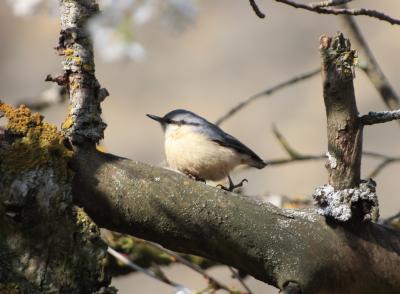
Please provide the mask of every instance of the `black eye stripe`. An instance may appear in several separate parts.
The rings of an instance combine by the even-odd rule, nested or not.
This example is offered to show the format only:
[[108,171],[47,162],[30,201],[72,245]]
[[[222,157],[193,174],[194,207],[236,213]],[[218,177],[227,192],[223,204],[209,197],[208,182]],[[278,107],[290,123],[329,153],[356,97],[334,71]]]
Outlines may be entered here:
[[200,125],[199,123],[189,122],[188,122],[184,120],[177,121],[169,119],[168,120],[167,118],[166,123],[178,125],[178,126],[185,125],[199,126]]

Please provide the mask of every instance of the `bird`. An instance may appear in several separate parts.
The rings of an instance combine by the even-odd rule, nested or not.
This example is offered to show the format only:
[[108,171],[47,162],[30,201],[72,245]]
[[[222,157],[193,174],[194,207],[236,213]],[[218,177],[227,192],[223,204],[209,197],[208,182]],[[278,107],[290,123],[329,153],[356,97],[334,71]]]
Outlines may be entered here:
[[230,176],[230,172],[236,167],[243,164],[260,169],[264,168],[267,164],[253,151],[233,136],[225,132],[218,126],[208,121],[204,118],[190,111],[182,109],[177,109],[167,113],[162,117],[150,114],[147,114],[148,117],[160,123],[164,133],[165,139],[164,143],[166,159],[170,168],[177,170],[196,180],[206,182],[207,180],[218,181],[228,178],[229,183],[229,187],[220,186],[223,190],[231,191],[242,186],[248,179],[243,179],[240,183],[234,184]]

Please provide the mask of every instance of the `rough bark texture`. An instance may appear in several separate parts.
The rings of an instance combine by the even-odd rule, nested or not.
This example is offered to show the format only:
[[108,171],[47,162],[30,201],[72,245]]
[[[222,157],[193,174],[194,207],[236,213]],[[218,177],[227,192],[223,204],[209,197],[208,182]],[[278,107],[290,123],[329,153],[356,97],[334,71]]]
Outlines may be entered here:
[[310,211],[282,210],[266,203],[257,202],[246,197],[223,191],[189,179],[182,175],[170,171],[87,149],[78,151],[74,160],[74,167],[77,173],[73,186],[73,192],[76,203],[83,206],[96,223],[108,229],[137,236],[149,240],[157,242],[170,249],[191,254],[197,254],[244,270],[259,279],[282,289],[290,282],[298,284],[303,293],[395,293],[400,291],[400,276],[398,270],[400,263],[400,233],[372,223],[339,225],[327,223],[324,217]]
[[95,0],[60,0],[61,14],[61,32],[57,49],[60,55],[64,56],[63,67],[64,65],[64,76],[60,78],[52,79],[57,82],[65,84],[68,88],[70,100],[69,114],[62,127],[67,137],[71,139],[72,143],[78,145],[84,142],[96,143],[103,138],[103,132],[106,126],[101,117],[101,109],[100,104],[108,95],[107,90],[101,87],[95,76],[95,68],[92,43],[86,30],[86,24],[90,17],[98,13],[98,6]]
[[106,287],[111,281],[104,271],[106,259],[106,245],[101,241],[97,227],[86,215],[83,211],[75,209],[72,204],[71,184],[72,174],[66,164],[72,153],[63,146],[63,138],[54,126],[43,122],[40,114],[33,114],[24,106],[14,109],[7,105],[0,103],[0,109],[8,119],[7,128],[0,138],[0,293],[94,293],[98,291],[105,293],[113,292]]
[[362,149],[362,128],[359,121],[353,85],[354,71],[356,52],[351,49],[349,40],[344,38],[342,34],[340,33],[333,37],[322,36],[320,40],[320,48],[322,64],[323,93],[327,117],[328,149],[328,164],[326,165],[329,172],[329,184],[333,186],[336,190],[359,187],[360,181],[360,176]]

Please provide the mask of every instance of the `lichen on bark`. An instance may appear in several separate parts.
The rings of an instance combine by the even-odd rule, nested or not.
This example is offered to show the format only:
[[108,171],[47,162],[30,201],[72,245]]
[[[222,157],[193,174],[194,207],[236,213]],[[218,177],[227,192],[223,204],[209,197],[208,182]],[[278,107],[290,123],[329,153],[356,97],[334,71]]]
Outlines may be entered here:
[[77,210],[72,204],[71,183],[73,174],[68,167],[68,161],[72,154],[63,144],[63,137],[56,127],[43,121],[43,117],[36,113],[32,113],[25,105],[15,109],[10,106],[0,102],[0,110],[8,120],[6,130],[0,137],[0,293],[93,293],[102,289],[111,292],[107,287],[110,280],[104,269],[106,260],[106,246],[101,240],[97,227],[81,210]]

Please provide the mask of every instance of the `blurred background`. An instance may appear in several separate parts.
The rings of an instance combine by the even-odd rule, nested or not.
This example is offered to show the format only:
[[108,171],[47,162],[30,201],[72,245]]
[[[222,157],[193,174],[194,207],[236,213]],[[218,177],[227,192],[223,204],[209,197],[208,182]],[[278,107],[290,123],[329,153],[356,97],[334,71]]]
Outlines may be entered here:
[[[110,96],[103,103],[103,116],[108,125],[103,144],[108,152],[156,165],[164,160],[162,131],[158,125],[146,117],[146,113],[160,115],[177,108],[189,109],[213,122],[233,106],[249,96],[319,66],[318,38],[323,34],[332,34],[343,29],[335,16],[324,16],[296,9],[271,1],[258,1],[261,10],[268,16],[264,19],[257,18],[247,1],[219,0],[221,1],[205,0],[183,4],[181,17],[165,5],[160,13],[145,7],[135,15],[136,24],[125,33],[132,41],[128,50],[117,48],[96,52],[96,73],[101,84],[109,90]],[[294,149],[302,153],[317,154],[326,153],[326,121],[322,95],[321,78],[317,76],[287,88],[271,96],[258,99],[221,125],[224,130],[238,138],[262,157],[269,160],[288,156],[272,134],[272,124],[276,125]],[[60,58],[54,52],[60,27],[52,6],[47,9],[38,9],[33,15],[4,1],[0,1],[0,97],[4,102],[15,104],[21,101],[34,101],[51,85],[43,81],[47,74],[61,74]],[[327,173],[322,160],[268,167],[263,170],[240,171],[232,177],[237,181],[245,177],[249,180],[244,189],[246,195],[286,195],[290,197],[310,195],[316,186],[327,183]],[[399,68],[400,36],[399,27],[367,17],[357,17],[357,21],[379,63],[396,91],[400,92]],[[397,121],[365,128],[363,149],[400,157],[400,127]],[[400,202],[398,192],[400,188],[399,176],[400,164],[391,164],[376,177],[381,216],[386,217],[399,212]],[[387,109],[378,93],[361,71],[357,70],[355,85],[358,106],[360,113]],[[171,288],[139,274],[113,280],[122,293],[172,293]],[[201,289],[205,283],[202,277],[176,264],[166,270],[169,277],[193,289]],[[356,6],[377,9],[400,19],[400,3],[396,1],[365,1],[355,1]],[[42,111],[47,120],[59,126],[65,117],[67,103],[52,106]],[[276,289],[250,278],[247,282],[254,293],[277,293]],[[230,276],[226,268],[211,268],[210,273],[231,285],[238,285]],[[98,26],[100,48],[107,45],[109,31],[100,29],[105,20],[93,24],[93,31]],[[379,160],[363,157],[362,170],[365,177],[378,164]],[[110,9],[111,1],[104,1],[104,9]]]

